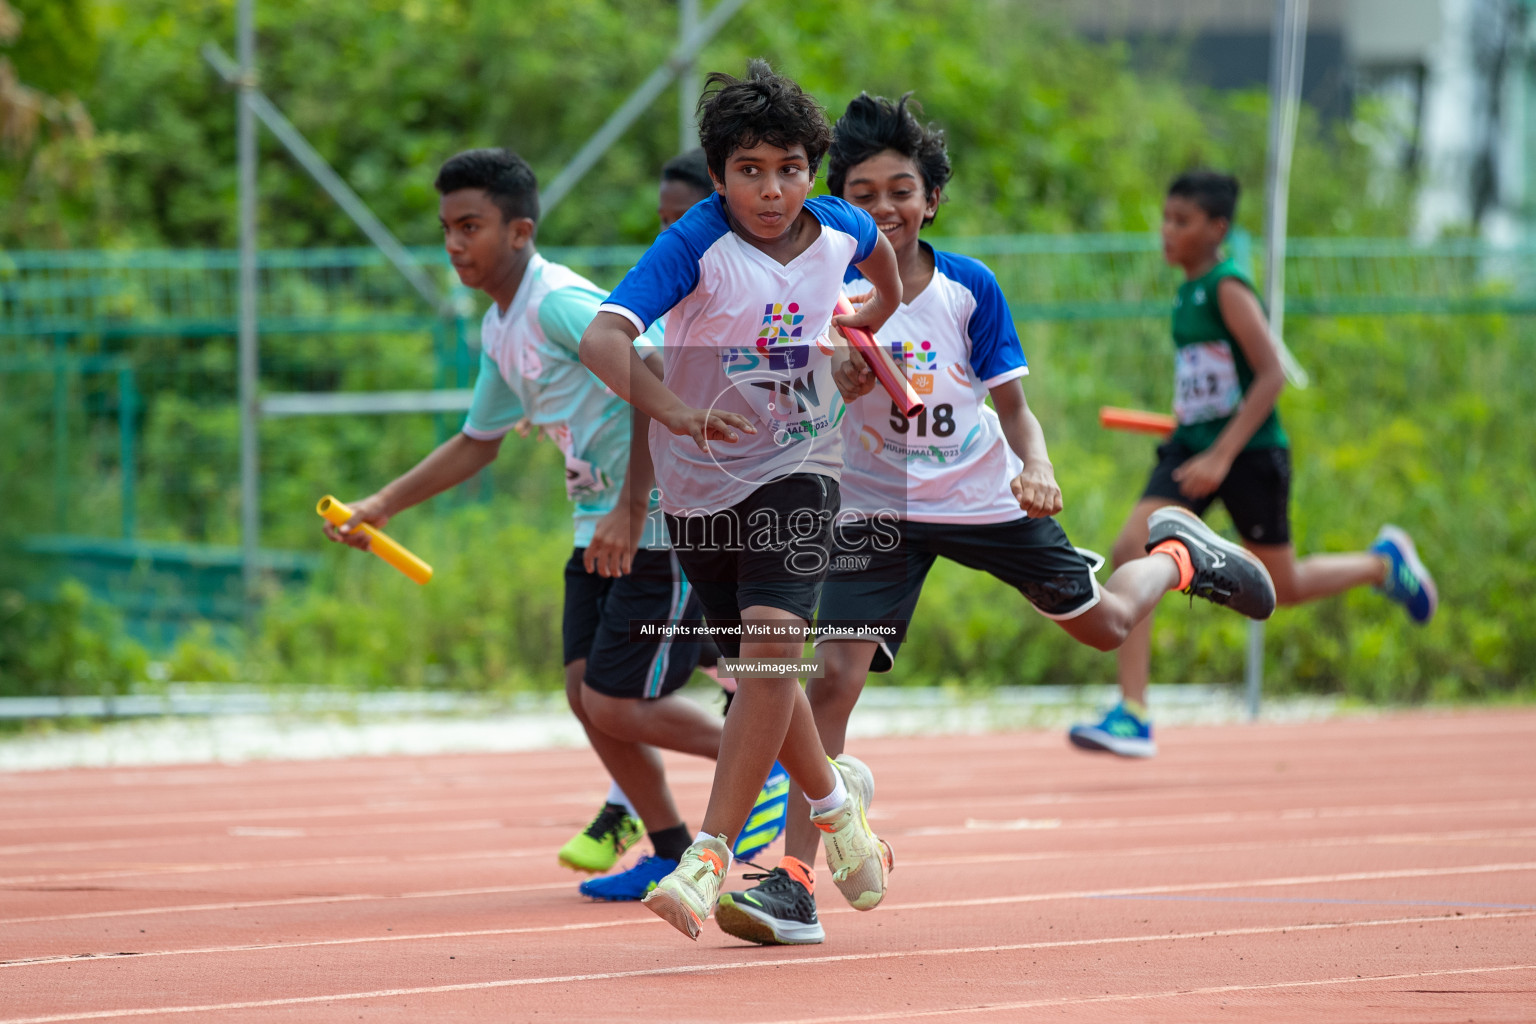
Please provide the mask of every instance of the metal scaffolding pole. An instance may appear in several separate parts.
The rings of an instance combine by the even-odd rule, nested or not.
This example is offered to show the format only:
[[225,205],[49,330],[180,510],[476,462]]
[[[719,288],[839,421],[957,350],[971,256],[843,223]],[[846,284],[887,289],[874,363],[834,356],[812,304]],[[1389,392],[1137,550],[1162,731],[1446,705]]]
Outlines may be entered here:
[[[702,86],[695,58],[690,58],[686,68],[681,70],[678,77],[679,121],[679,153],[684,152],[698,145],[699,140],[695,118],[695,108]],[[678,0],[679,16],[679,46],[680,48],[697,29],[699,18],[699,0]]]
[[547,186],[540,191],[542,213],[547,216],[623,133],[690,64],[700,50],[748,0],[721,0],[688,36],[675,47],[664,63],[652,72],[589,139]]
[[[1275,0],[1270,69],[1270,106],[1265,198],[1265,296],[1271,331],[1278,346],[1287,377],[1299,388],[1307,385],[1307,375],[1282,341],[1285,310],[1284,279],[1289,181],[1299,114],[1308,14],[1308,0]],[[1262,622],[1249,623],[1245,661],[1245,695],[1249,719],[1256,719],[1260,712],[1263,676],[1265,628]]]
[[255,87],[254,0],[239,0],[237,11],[237,44],[240,73],[237,94],[239,260],[238,395],[240,414],[240,468],[242,575],[248,621],[258,592],[260,531],[258,443],[258,367],[256,193],[257,135],[251,95]]
[[[436,284],[411,254],[270,100],[253,83],[243,88],[251,114],[261,120],[297,161],[338,205],[434,310],[443,310],[446,299]],[[203,57],[226,82],[240,86],[244,63],[233,61],[213,43],[202,47]]]

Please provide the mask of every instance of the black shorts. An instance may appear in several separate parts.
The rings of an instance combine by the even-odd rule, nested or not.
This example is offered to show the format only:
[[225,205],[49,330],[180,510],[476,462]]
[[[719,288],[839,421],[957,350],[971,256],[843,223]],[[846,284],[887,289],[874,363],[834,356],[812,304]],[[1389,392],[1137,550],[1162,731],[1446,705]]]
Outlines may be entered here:
[[564,664],[586,659],[584,682],[599,693],[616,698],[658,698],[676,690],[687,682],[698,662],[698,644],[696,640],[670,638],[639,642],[631,640],[631,620],[662,622],[699,620],[699,603],[670,550],[637,550],[630,575],[608,578],[584,571],[583,548],[575,549],[565,568],[564,612],[562,625]]
[[1254,448],[1242,451],[1233,462],[1229,473],[1216,492],[1203,498],[1193,499],[1183,495],[1172,475],[1174,470],[1198,453],[1181,443],[1169,442],[1157,447],[1158,460],[1143,495],[1144,499],[1167,499],[1202,515],[1218,496],[1229,513],[1240,536],[1248,542],[1264,545],[1284,545],[1290,543],[1288,511],[1291,470],[1289,449],[1279,447]]
[[1072,545],[1055,518],[1021,518],[1007,522],[977,525],[899,521],[845,526],[838,531],[838,549],[822,593],[818,627],[836,629],[836,635],[818,636],[817,644],[842,637],[873,639],[880,644],[872,660],[872,672],[889,672],[902,640],[872,632],[860,637],[859,625],[900,626],[903,633],[915,610],[926,575],[938,557],[946,557],[966,567],[984,571],[1019,590],[1040,613],[1055,620],[1075,619],[1098,604],[1102,596],[1088,560]]
[[832,522],[840,508],[838,481],[818,473],[796,473],[762,485],[733,507],[701,516],[665,516],[675,553],[698,596],[705,619],[716,629],[715,642],[721,654],[731,659],[740,656],[739,629],[742,609],[759,605],[787,611],[809,622],[814,616],[831,555]]

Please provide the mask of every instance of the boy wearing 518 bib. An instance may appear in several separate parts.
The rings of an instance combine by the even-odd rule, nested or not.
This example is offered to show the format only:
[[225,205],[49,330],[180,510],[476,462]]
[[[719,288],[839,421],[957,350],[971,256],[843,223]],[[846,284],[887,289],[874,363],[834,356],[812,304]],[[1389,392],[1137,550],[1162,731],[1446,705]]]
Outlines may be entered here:
[[[847,722],[870,671],[890,671],[901,644],[884,630],[904,627],[914,612],[926,574],[939,556],[991,574],[1013,586],[1037,609],[1079,641],[1107,651],[1119,645],[1170,589],[1185,589],[1258,619],[1273,608],[1273,590],[1261,564],[1181,510],[1151,523],[1153,556],[1126,566],[1100,587],[1085,559],[1052,516],[1064,507],[1039,422],[1027,405],[1021,381],[1029,370],[1006,301],[992,271],[975,259],[935,250],[917,237],[935,215],[951,170],[941,131],[917,121],[904,98],[897,103],[861,94],[835,126],[828,175],[828,190],[869,213],[896,252],[904,299],[879,332],[927,406],[921,414],[904,417],[861,362],[836,377],[850,404],[843,425],[846,452],[834,559],[820,600],[817,647],[826,675],[809,680],[806,691],[823,746],[832,756],[843,751]],[[793,815],[786,826],[786,856],[754,888],[721,896],[717,919],[723,931],[764,945],[823,942],[814,899],[816,832]],[[855,301],[871,290],[855,271],[844,288]]]

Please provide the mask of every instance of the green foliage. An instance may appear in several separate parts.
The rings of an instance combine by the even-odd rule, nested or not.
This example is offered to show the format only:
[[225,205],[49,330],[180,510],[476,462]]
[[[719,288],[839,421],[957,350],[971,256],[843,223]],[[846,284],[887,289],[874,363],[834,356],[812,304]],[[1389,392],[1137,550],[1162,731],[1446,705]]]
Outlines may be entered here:
[[178,639],[164,663],[154,673],[167,681],[179,682],[214,683],[236,683],[245,681],[245,667],[240,658],[224,643],[220,641],[208,623],[197,623]]
[[149,657],[142,647],[125,636],[120,619],[110,608],[92,598],[83,586],[71,580],[60,583],[48,598],[28,600],[19,590],[0,589],[0,696],[120,694],[145,677]]
[[10,59],[21,82],[49,94],[79,93],[91,80],[100,51],[90,0],[6,0],[7,5],[21,18],[21,32],[12,44],[0,47],[0,54]]
[[[1179,170],[1199,162],[1234,169],[1255,194],[1262,177],[1267,100],[1262,92],[1217,93],[1188,86],[1176,65],[1163,75],[1135,74],[1121,48],[1085,40],[1004,0],[958,5],[940,0],[844,1],[794,5],[747,5],[702,53],[699,67],[740,73],[748,56],[765,55],[818,96],[834,118],[860,89],[894,96],[914,89],[928,116],[948,129],[957,172],[941,222],[951,234],[1144,229],[1156,223],[1163,185]],[[527,0],[511,11],[498,0],[400,4],[383,0],[265,0],[256,7],[261,88],[387,224],[407,242],[432,243],[437,236],[432,178],[446,156],[471,146],[510,145],[525,155],[546,182],[664,57],[676,41],[676,5],[669,0],[614,5],[587,0]],[[234,4],[165,0],[75,0],[67,5],[31,0],[29,5],[91,18],[88,45],[54,70],[85,102],[96,125],[100,171],[52,196],[0,241],[37,245],[37,224],[51,223],[51,245],[232,246],[235,242],[235,102],[198,52],[210,40],[233,54]],[[668,90],[540,227],[544,239],[568,244],[646,241],[654,234],[656,169],[678,149],[676,91]],[[1308,113],[1299,140],[1290,221],[1293,234],[1398,233],[1404,224],[1401,197],[1391,188],[1365,189],[1371,166],[1366,150],[1339,126],[1324,126]],[[259,177],[262,241],[265,246],[360,244],[357,230],[263,128]],[[1257,230],[1261,204],[1248,202],[1240,220]],[[39,48],[56,38],[39,30]]]
[[270,681],[385,689],[431,686],[480,690],[555,686],[561,678],[560,628],[564,564],[571,551],[569,524],[563,530],[532,527],[521,522],[508,502],[459,508],[447,517],[411,513],[392,521],[389,532],[435,565],[432,583],[419,587],[367,554],[332,544],[324,573],[307,592],[283,594],[268,605],[258,641],[262,668]]
[[[1294,445],[1292,529],[1299,554],[1362,550],[1385,520],[1410,530],[1439,583],[1442,610],[1429,627],[1413,627],[1401,608],[1365,590],[1278,612],[1268,625],[1266,688],[1272,692],[1344,693],[1372,701],[1481,699],[1529,690],[1536,651],[1536,599],[1526,583],[1536,551],[1536,481],[1523,439],[1536,432],[1536,383],[1519,369],[1536,338],[1536,326],[1524,319],[1419,317],[1295,320],[1288,333],[1315,384],[1283,396],[1280,409]],[[531,465],[513,438],[502,458],[519,466],[518,492],[478,505],[416,510],[392,522],[390,530],[437,565],[437,577],[422,589],[356,551],[335,551],[306,591],[277,598],[263,630],[263,673],[273,681],[343,680],[355,686],[559,687],[560,567],[569,551],[558,465],[551,456]],[[1023,335],[1032,370],[1026,389],[1045,429],[1067,506],[1059,519],[1075,543],[1107,553],[1154,462],[1149,438],[1102,431],[1095,417],[1099,403],[1161,408],[1170,402],[1171,347],[1157,323],[1034,325]],[[876,681],[899,686],[1109,682],[1114,678],[1114,658],[1078,644],[1009,588],[990,577],[941,561],[930,574],[896,671]],[[1223,610],[1174,595],[1157,611],[1152,678],[1168,682],[1234,682],[1241,679],[1247,622]],[[1214,512],[1213,523],[1230,529],[1224,513]]]
[[[1270,624],[1269,686],[1382,699],[1476,699],[1529,688],[1536,622],[1528,568],[1536,554],[1536,504],[1528,438],[1536,431],[1529,320],[1488,318],[1300,319],[1287,334],[1317,384],[1281,399],[1295,447],[1294,532],[1301,552],[1359,550],[1388,518],[1413,532],[1440,582],[1444,608],[1426,630],[1368,591],[1282,612]],[[1249,189],[1238,220],[1257,233],[1267,111],[1264,95],[1192,89],[1178,72],[1136,73],[1118,47],[1087,42],[1004,1],[871,0],[746,7],[701,57],[701,68],[740,72],[748,56],[767,55],[837,113],[856,92],[916,93],[928,117],[947,128],[957,171],[938,224],[948,236],[1034,231],[1145,231],[1156,225],[1165,181],[1192,163],[1233,168]],[[236,651],[196,633],[168,656],[171,677],[371,687],[558,687],[561,569],[570,547],[558,452],[514,437],[482,478],[392,522],[390,530],[436,565],[436,579],[420,589],[370,557],[324,543],[312,507],[319,494],[369,494],[457,428],[454,417],[398,416],[270,420],[261,429],[264,543],[328,555],[309,587],[274,597],[258,632]],[[671,0],[615,5],[586,0],[420,2],[261,0],[258,47],[262,90],[406,242],[431,243],[437,235],[432,177],[444,157],[469,146],[512,145],[548,180],[672,47],[677,24]],[[198,55],[208,40],[233,53],[234,4],[165,0],[12,0],[30,19],[9,55],[38,86],[83,99],[96,134],[45,139],[34,153],[0,155],[0,245],[229,247],[235,240],[234,98]],[[1097,428],[1098,404],[1167,407],[1171,357],[1162,323],[1037,324],[1025,330],[1031,403],[1042,417],[1068,505],[1061,519],[1076,543],[1107,551],[1151,468],[1150,443]],[[233,543],[238,535],[233,345],[228,338],[80,339],[79,352],[129,354],[140,377],[140,534],[157,539]],[[893,685],[1109,681],[1113,659],[1076,644],[992,579],[941,562],[931,576]],[[115,410],[109,386],[71,380],[66,453],[7,445],[0,453],[0,545],[68,504],[72,529],[109,533],[115,510]],[[105,611],[68,586],[42,601],[0,599],[0,692],[97,691],[145,678],[144,655]],[[654,234],[655,171],[677,149],[676,94],[669,91],[540,226],[545,243],[642,242]],[[1323,124],[1304,112],[1291,199],[1292,235],[1402,235],[1406,222],[1403,183],[1382,180],[1348,126]],[[267,390],[419,388],[437,384],[436,337],[266,334],[262,381]],[[259,176],[263,246],[358,244],[359,232],[265,132]],[[1171,681],[1231,681],[1240,677],[1244,624],[1221,610],[1171,599],[1158,611],[1153,677]],[[50,377],[0,377],[0,430],[10,437],[49,419]],[[70,492],[54,495],[46,478],[54,457],[70,470]]]

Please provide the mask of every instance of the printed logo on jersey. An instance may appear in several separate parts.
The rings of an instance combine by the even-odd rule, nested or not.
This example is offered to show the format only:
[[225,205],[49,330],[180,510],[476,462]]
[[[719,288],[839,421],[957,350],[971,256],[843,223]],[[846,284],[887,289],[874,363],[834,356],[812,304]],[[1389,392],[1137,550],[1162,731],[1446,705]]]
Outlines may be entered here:
[[754,346],[726,348],[721,353],[722,366],[728,376],[757,370],[790,371],[806,366],[810,356],[810,341],[802,336],[804,317],[798,302],[765,303],[762,322]]
[[934,374],[937,364],[937,352],[931,341],[925,340],[919,342],[905,341],[890,342],[890,347],[893,357],[901,363],[915,391],[925,395],[933,393],[934,383]]
[[756,348],[759,354],[766,356],[770,369],[792,369],[805,366],[809,358],[809,347],[802,335],[804,316],[798,303],[792,301],[784,303],[767,303],[756,341]]

